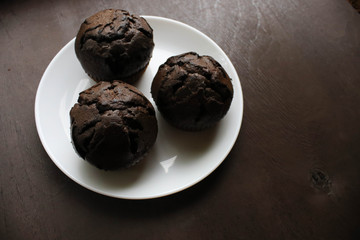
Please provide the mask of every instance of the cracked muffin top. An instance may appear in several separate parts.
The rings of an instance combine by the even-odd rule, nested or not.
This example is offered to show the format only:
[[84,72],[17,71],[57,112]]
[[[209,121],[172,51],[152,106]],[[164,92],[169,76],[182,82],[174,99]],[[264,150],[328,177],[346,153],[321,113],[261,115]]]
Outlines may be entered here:
[[158,71],[153,80],[151,88],[151,94],[161,114],[169,123],[178,128],[185,130],[195,131],[204,129],[213,126],[225,116],[231,104],[233,96],[233,87],[230,78],[222,66],[210,56],[200,56],[194,52],[190,52],[171,57],[163,64],[159,67]]
[[76,37],[75,46],[75,53],[86,73],[96,81],[107,81],[120,80],[128,82],[134,81],[145,69],[150,60],[154,46],[153,37],[153,31],[145,19],[139,16],[131,14],[125,10],[113,9],[106,9],[95,14],[84,21],[81,25]]
[[114,81],[115,82],[100,82],[86,90],[80,93],[78,101],[70,110],[71,128],[71,133],[73,145],[77,152],[81,157],[97,167],[101,169],[112,170],[129,167],[141,160],[155,142],[157,135],[158,128],[154,108],[147,98],[136,88],[126,83]]

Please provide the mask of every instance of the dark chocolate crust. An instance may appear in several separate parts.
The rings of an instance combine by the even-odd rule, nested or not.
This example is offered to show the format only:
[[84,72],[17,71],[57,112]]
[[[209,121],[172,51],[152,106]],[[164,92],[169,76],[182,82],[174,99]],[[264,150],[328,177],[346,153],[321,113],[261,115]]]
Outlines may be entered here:
[[114,81],[115,82],[100,82],[86,90],[80,93],[78,101],[73,107],[70,112],[71,124],[71,133],[73,144],[76,150],[81,157],[101,169],[110,170],[129,167],[138,162],[149,150],[156,140],[158,128],[154,108],[147,98],[136,88],[126,83]]
[[128,82],[132,81],[134,77],[139,75],[146,67],[150,60],[154,46],[152,29],[145,19],[136,15],[132,15],[128,12],[124,10],[112,9],[106,9],[95,14],[84,21],[81,26],[76,37],[75,46],[76,55],[86,73],[96,81],[105,81],[120,80]]
[[185,130],[201,130],[210,127],[214,125],[225,116],[231,104],[233,96],[233,89],[231,80],[221,65],[210,56],[200,56],[196,53],[192,52],[188,52],[180,55],[171,57],[163,64],[159,67],[158,71],[153,80],[151,88],[152,96],[159,110],[164,118],[170,123],[176,127]]

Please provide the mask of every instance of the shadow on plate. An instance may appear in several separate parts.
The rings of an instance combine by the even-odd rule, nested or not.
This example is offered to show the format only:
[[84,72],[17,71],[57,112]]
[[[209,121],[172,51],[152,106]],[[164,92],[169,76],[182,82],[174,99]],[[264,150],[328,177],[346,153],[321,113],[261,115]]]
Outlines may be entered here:
[[178,129],[172,126],[171,126],[159,113],[157,117],[159,124],[159,139],[158,144],[164,149],[169,152],[175,153],[181,155],[182,160],[192,160],[197,158],[204,154],[212,145],[215,141],[219,128],[219,124],[211,128],[205,130],[199,131],[186,131]]
[[149,153],[139,163],[134,166],[127,169],[122,169],[111,171],[107,171],[99,169],[87,162],[81,159],[85,163],[79,169],[81,176],[89,181],[91,181],[90,186],[94,186],[98,189],[104,189],[111,190],[124,189],[129,188],[139,180],[143,173],[146,168],[148,161]]

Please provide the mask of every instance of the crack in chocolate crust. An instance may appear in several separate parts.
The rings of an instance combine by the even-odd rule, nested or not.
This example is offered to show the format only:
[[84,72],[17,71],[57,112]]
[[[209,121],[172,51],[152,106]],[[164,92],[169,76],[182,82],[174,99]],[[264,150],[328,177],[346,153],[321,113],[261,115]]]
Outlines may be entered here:
[[[95,17],[91,17],[86,20],[85,19],[86,25],[91,25],[98,24],[85,30],[80,42],[80,48],[83,48],[83,46],[88,39],[96,40],[98,43],[103,42],[109,43],[121,39],[129,43],[135,34],[140,32],[149,38],[152,38],[152,30],[148,29],[148,30],[143,27],[140,27],[142,24],[139,17],[135,15],[130,15],[130,13],[126,11],[122,10],[115,10],[111,13],[115,16],[111,19],[107,19],[103,18],[100,19]],[[126,33],[130,31],[136,32],[127,37]],[[108,27],[110,31],[104,31]],[[105,20],[107,22],[101,22]]]
[[113,9],[108,9],[97,13],[86,19],[80,28],[75,41],[75,52],[80,62],[86,73],[96,81],[111,81],[117,79],[129,82],[136,78],[140,77],[143,69],[145,69],[150,60],[154,46],[153,37],[153,31],[144,18],[131,14],[125,10]]
[[[136,90],[133,89],[116,81],[112,84],[108,82],[103,82],[99,84],[80,93],[78,101],[80,104],[87,105],[95,104],[98,111],[101,114],[109,110],[115,110],[113,109],[121,110],[130,109],[134,107],[141,107],[147,110],[150,115],[154,115],[155,113],[152,108],[147,105],[142,104],[148,102],[147,98]],[[124,89],[140,98],[141,99],[135,99],[135,102],[121,100],[122,94],[123,96]]]
[[182,129],[189,130],[199,130],[210,127],[220,120],[227,112],[230,106],[233,95],[233,89],[231,80],[220,64],[210,56],[200,56],[194,52],[190,52],[171,57],[163,64],[160,67],[152,83],[151,92],[160,112],[171,124]]
[[[74,147],[81,157],[100,168],[110,170],[119,168],[132,166],[136,162],[148,151],[155,141],[157,133],[157,125],[154,108],[151,104],[141,92],[132,86],[122,82],[99,82],[99,83],[80,93],[79,100],[70,111],[72,136]],[[118,154],[110,159],[103,160],[103,155],[111,156],[110,150]],[[119,141],[118,145],[115,141]]]
[[[221,96],[223,100],[227,99],[232,94],[229,90],[229,84],[225,84],[221,82],[217,81],[216,77],[208,68],[196,64],[190,60],[199,59],[205,59],[215,66],[217,71],[221,73],[223,78],[229,78],[224,70],[219,63],[212,58],[208,56],[200,56],[196,53],[190,52],[178,56],[169,60],[164,64],[160,66],[160,69],[167,66],[171,67],[168,73],[167,72],[165,78],[162,83],[161,88],[165,85],[167,81],[171,81],[172,79],[169,75],[176,68],[173,66],[177,66],[185,73],[176,79],[180,81],[173,86],[174,99],[176,96],[176,91],[180,88],[187,84],[186,80],[191,79],[199,79],[201,75],[207,80],[204,84],[204,88],[209,88],[220,96]],[[189,55],[193,55],[197,57],[195,58],[186,59],[183,58]]]

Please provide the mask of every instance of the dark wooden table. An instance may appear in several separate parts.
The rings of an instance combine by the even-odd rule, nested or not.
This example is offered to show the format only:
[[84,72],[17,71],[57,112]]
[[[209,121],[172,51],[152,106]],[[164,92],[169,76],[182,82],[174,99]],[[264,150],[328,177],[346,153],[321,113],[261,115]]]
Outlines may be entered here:
[[[360,239],[360,15],[344,0],[331,0],[205,1],[74,1],[66,0],[26,1],[10,0],[0,2],[0,82],[0,239]],[[36,91],[44,70],[55,55],[76,33],[82,21],[89,15],[106,8],[122,8],[138,14],[168,17],[188,24],[207,34],[225,51],[233,63],[240,77],[244,96],[244,115],[241,131],[234,147],[222,165],[205,180],[182,192],[158,199],[133,201],[106,197],[83,188],[63,174],[50,159],[40,141],[35,127],[34,106]]]

